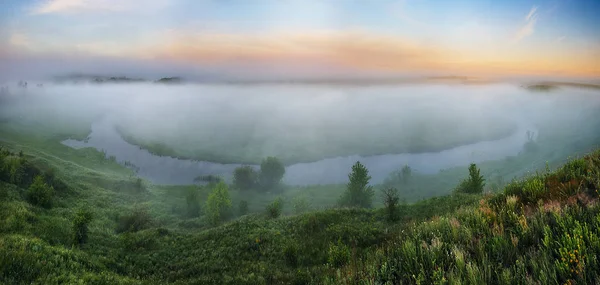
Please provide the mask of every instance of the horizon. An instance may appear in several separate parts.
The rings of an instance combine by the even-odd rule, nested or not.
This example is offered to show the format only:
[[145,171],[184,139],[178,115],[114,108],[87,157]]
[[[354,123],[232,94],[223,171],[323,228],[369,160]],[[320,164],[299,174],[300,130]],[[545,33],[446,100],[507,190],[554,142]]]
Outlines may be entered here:
[[600,2],[590,0],[570,1],[480,1],[468,0],[439,3],[429,0],[374,1],[368,5],[357,1],[257,1],[250,3],[241,1],[135,0],[122,1],[108,0],[90,1],[82,0],[17,1],[9,0],[0,4],[0,63],[0,79],[31,79],[71,73],[123,75],[133,77],[167,77],[174,76],[193,78],[208,76],[231,79],[285,80],[341,78],[395,78],[441,76],[462,76],[484,78],[532,78],[597,81],[600,77],[600,34],[593,28],[600,26],[600,20],[594,14],[600,10]]

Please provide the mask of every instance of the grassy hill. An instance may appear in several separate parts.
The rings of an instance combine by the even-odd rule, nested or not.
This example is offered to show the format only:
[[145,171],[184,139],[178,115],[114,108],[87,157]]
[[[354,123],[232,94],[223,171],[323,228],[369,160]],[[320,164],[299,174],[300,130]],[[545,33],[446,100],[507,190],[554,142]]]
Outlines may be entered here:
[[[213,227],[203,215],[187,217],[186,195],[196,190],[202,208],[213,185],[159,186],[137,179],[132,172],[92,149],[73,150],[43,135],[34,138],[26,136],[2,141],[0,189],[0,283],[16,284],[373,284],[594,284],[600,281],[600,207],[598,203],[600,183],[600,152],[596,151],[582,158],[571,160],[556,170],[533,174],[508,184],[497,192],[485,194],[452,194],[399,205],[399,220],[390,222],[380,201],[373,209],[330,208],[345,186],[325,186],[290,190],[294,195],[302,191],[320,194],[320,204],[305,213],[295,214],[290,195],[282,217],[270,218],[263,209],[277,196],[293,194],[258,194],[250,200],[248,215],[237,212],[241,194],[232,189],[233,215],[224,223]],[[85,243],[77,242],[77,221],[85,220],[83,212],[91,214]]]

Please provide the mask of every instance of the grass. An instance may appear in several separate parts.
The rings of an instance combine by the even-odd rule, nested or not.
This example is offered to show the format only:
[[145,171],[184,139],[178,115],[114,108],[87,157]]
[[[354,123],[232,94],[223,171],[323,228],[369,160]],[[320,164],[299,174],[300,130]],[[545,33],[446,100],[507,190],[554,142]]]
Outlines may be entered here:
[[[328,209],[271,219],[261,211],[245,215],[215,227],[209,226],[202,218],[186,219],[168,207],[185,187],[148,187],[147,192],[132,191],[115,177],[94,174],[83,170],[74,174],[59,172],[58,176],[72,191],[59,192],[55,199],[60,201],[50,209],[29,205],[22,197],[23,190],[14,184],[2,183],[0,220],[3,226],[0,241],[1,281],[11,283],[32,283],[59,284],[83,280],[88,283],[105,284],[184,284],[191,283],[214,284],[281,284],[410,283],[469,283],[508,284],[512,282],[566,283],[570,282],[590,284],[600,280],[600,272],[596,258],[600,253],[599,227],[600,209],[597,203],[600,183],[600,150],[584,158],[573,160],[554,172],[539,173],[524,180],[511,183],[500,193],[493,195],[454,194],[400,205],[398,222],[387,222],[383,209]],[[93,213],[88,242],[78,248],[71,245],[70,220],[84,204]],[[118,234],[119,217],[139,208],[149,209],[147,226]],[[63,162],[52,158],[46,161],[52,166],[60,166]],[[45,160],[27,155],[35,163]],[[200,188],[201,197],[210,189]]]

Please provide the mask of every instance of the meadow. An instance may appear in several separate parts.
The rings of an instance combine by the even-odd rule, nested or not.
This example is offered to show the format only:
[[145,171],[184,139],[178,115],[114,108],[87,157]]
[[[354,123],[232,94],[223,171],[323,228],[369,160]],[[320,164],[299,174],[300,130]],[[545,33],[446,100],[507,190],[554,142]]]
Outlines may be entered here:
[[[342,203],[353,183],[348,184],[263,187],[262,181],[248,190],[235,183],[203,182],[193,185],[157,185],[138,177],[135,172],[93,148],[73,149],[61,143],[66,138],[85,139],[89,134],[91,122],[108,112],[125,116],[131,105],[149,113],[139,120],[161,119],[166,128],[168,116],[151,112],[116,96],[97,102],[87,96],[88,104],[73,94],[60,100],[47,94],[29,94],[3,102],[0,125],[0,283],[16,284],[434,284],[594,284],[600,281],[600,231],[600,151],[600,120],[597,116],[598,100],[588,91],[574,94],[567,100],[558,93],[536,93],[513,101],[518,95],[501,102],[513,111],[504,116],[519,115],[533,120],[539,133],[524,145],[522,151],[504,159],[476,163],[486,184],[477,193],[463,193],[460,186],[469,178],[468,165],[452,167],[436,173],[394,171],[382,184],[372,184],[372,203],[367,207],[350,206]],[[392,187],[398,191],[396,196],[384,194]],[[260,161],[266,156],[262,153],[249,161]]]

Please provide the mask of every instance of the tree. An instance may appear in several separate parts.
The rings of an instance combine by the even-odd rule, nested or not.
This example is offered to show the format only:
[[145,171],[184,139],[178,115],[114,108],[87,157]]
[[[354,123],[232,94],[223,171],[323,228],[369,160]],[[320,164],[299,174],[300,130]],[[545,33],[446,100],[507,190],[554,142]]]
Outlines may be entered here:
[[50,207],[54,191],[53,187],[48,185],[44,180],[44,179],[40,174],[34,178],[33,182],[30,186],[27,191],[27,199],[31,204],[40,206],[45,207]]
[[461,182],[455,191],[457,192],[474,194],[478,193],[482,193],[485,185],[485,180],[481,174],[479,169],[477,168],[476,164],[472,163],[469,167],[469,177]]
[[228,188],[227,184],[221,181],[216,186],[212,192],[210,193],[206,202],[206,214],[211,224],[216,225],[229,216],[232,207],[232,203],[229,195]]
[[268,216],[271,218],[275,218],[279,217],[282,211],[283,205],[283,200],[279,197],[274,200],[274,201],[267,205],[266,209],[267,211]]
[[258,177],[257,173],[252,166],[240,166],[235,169],[233,177],[233,183],[237,189],[244,191],[250,190],[250,189],[254,188],[257,182]]
[[187,213],[188,217],[198,217],[200,213],[200,209],[199,196],[198,189],[194,187],[188,189],[186,196],[187,209]]
[[412,175],[412,170],[409,165],[406,165],[402,168],[401,172],[402,176],[402,180],[404,184],[407,184],[409,182]]
[[352,166],[352,172],[348,175],[349,179],[349,183],[347,184],[347,188],[340,200],[340,204],[343,206],[356,207],[362,207],[367,208],[371,207],[372,201],[372,197],[374,193],[373,187],[368,185],[369,181],[372,177],[368,175],[368,169],[358,161]]
[[261,186],[266,190],[272,190],[275,186],[279,184],[285,173],[285,168],[283,164],[275,157],[268,157],[262,161],[260,166],[259,181]]
[[88,225],[91,221],[93,217],[91,212],[83,208],[78,210],[73,220],[72,231],[73,229],[73,244],[77,245],[81,245],[87,242],[88,238]]
[[383,189],[384,202],[385,210],[387,218],[390,221],[396,221],[399,217],[398,212],[399,196],[398,191],[395,187],[391,187],[384,190]]

